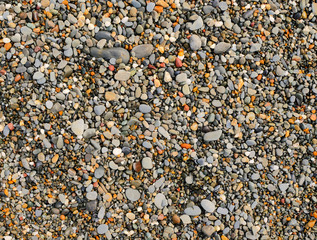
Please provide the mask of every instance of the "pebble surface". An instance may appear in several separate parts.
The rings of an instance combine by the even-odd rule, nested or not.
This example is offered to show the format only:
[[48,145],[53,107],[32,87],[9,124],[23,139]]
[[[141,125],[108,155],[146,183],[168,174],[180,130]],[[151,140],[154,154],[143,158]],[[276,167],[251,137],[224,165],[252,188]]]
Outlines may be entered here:
[[281,1],[274,0],[240,1],[211,0],[207,1],[170,0],[145,1],[141,0],[119,1],[34,0],[14,1],[0,1],[0,189],[0,239],[10,240],[69,239],[86,240],[109,239],[264,239],[316,239],[317,235],[317,163],[317,117],[316,113],[317,77],[317,2],[305,0]]

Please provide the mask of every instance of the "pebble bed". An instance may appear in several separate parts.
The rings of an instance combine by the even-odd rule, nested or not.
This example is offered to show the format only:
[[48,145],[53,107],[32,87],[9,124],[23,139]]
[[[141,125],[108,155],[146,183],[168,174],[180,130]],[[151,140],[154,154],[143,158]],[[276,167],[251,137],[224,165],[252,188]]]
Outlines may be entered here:
[[317,165],[317,115],[317,3],[313,0],[159,0],[155,1],[133,0],[1,0],[0,7],[0,239],[9,240],[67,239],[88,240],[121,239],[213,239],[217,240],[240,239],[288,239],[313,240],[317,238]]

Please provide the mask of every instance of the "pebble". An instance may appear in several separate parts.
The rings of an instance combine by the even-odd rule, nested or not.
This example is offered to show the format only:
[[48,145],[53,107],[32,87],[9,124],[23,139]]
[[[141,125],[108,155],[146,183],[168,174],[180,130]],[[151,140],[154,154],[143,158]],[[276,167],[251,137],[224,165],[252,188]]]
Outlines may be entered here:
[[130,59],[130,55],[128,51],[122,48],[114,47],[116,48],[101,49],[94,47],[93,46],[90,50],[91,57],[92,56],[98,58],[103,58],[106,60],[114,59],[118,60],[121,59],[123,63],[128,63],[129,59]]
[[78,136],[82,136],[84,131],[84,126],[85,128],[84,120],[82,119],[80,119],[76,121],[71,124],[71,128],[74,134],[76,134]]
[[131,51],[132,56],[135,56],[137,58],[145,58],[151,55],[154,49],[153,45],[149,44],[143,44],[141,45],[135,46]]
[[230,43],[222,42],[221,42],[217,44],[214,49],[215,54],[221,54],[226,52],[230,49],[231,45]]
[[200,49],[201,47],[202,46],[200,37],[196,35],[192,35],[189,39],[190,46],[191,50],[196,51]]
[[148,113],[152,112],[151,111],[151,107],[150,106],[145,104],[141,104],[139,107],[139,111],[145,114]]
[[210,237],[215,231],[214,227],[210,225],[206,226],[204,226],[202,227],[202,231],[206,236]]
[[124,70],[120,70],[115,74],[114,78],[119,81],[127,81],[130,77],[130,72]]
[[192,206],[194,207],[189,207],[184,210],[184,213],[190,216],[197,216],[201,214],[201,209],[197,206]]
[[152,169],[153,167],[152,159],[148,157],[146,157],[142,159],[142,168],[147,169]]
[[98,179],[102,178],[103,177],[105,173],[105,169],[102,167],[100,167],[96,169],[94,173],[94,177]]
[[215,131],[209,132],[205,134],[204,135],[204,141],[208,142],[212,141],[216,141],[217,140],[221,137],[222,133],[222,130],[219,130]]
[[94,192],[89,192],[86,194],[86,198],[89,200],[93,200],[97,199],[98,194],[96,193],[98,192],[92,191]]
[[167,205],[167,201],[165,197],[162,193],[158,193],[155,197],[154,201],[155,205],[158,209],[162,209],[163,207]]
[[105,112],[106,108],[104,105],[98,105],[94,107],[94,111],[96,115],[100,116],[101,115]]
[[105,234],[108,230],[108,225],[104,224],[102,224],[98,226],[97,230],[98,234]]
[[125,194],[127,198],[128,199],[133,202],[137,201],[139,200],[141,196],[138,190],[130,188],[128,188],[125,192]]
[[201,202],[201,205],[204,210],[210,213],[213,213],[214,212],[216,208],[214,203],[209,200],[205,199],[204,198]]

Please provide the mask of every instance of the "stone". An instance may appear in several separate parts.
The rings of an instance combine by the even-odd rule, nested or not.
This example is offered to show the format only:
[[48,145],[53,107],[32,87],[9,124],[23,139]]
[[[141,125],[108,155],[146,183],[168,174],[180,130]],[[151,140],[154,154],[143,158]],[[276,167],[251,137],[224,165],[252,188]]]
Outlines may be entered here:
[[191,219],[188,215],[184,214],[185,215],[181,215],[180,218],[182,221],[184,225],[186,225],[191,223]]
[[104,176],[105,170],[103,167],[99,167],[95,170],[94,175],[94,177],[98,179],[99,179]]
[[180,224],[181,219],[180,218],[178,215],[174,214],[172,218],[173,223],[176,224]]
[[210,225],[206,226],[204,226],[202,227],[202,231],[206,236],[210,237],[215,231],[214,227]]
[[192,35],[189,39],[189,42],[191,50],[195,51],[200,49],[202,44],[201,41],[200,37],[196,35]]
[[153,167],[152,159],[148,157],[146,157],[142,159],[142,167],[145,169],[152,169]]
[[117,60],[121,59],[124,64],[128,63],[130,56],[129,52],[125,49],[117,47],[105,49],[101,49],[94,47],[93,46],[90,50],[91,57],[92,56],[98,58],[104,58],[105,60],[109,60],[113,58]]
[[108,225],[104,224],[102,224],[98,226],[97,229],[97,233],[100,234],[105,234],[108,230]]
[[184,210],[184,213],[190,216],[197,216],[201,214],[201,209],[197,206],[191,206],[193,207],[189,207]]
[[204,198],[201,202],[201,205],[203,209],[207,212],[212,213],[214,212],[216,208],[214,203],[209,200],[205,199]]
[[282,192],[286,192],[286,191],[289,187],[289,183],[281,183],[283,184],[279,184],[279,188]]
[[195,21],[194,21],[190,27],[190,30],[193,31],[200,29],[204,27],[203,19],[199,16],[198,17]]
[[209,132],[204,135],[204,141],[208,142],[212,141],[216,141],[217,140],[221,137],[222,133],[222,130],[219,130],[215,131]]
[[230,43],[222,42],[221,42],[217,44],[214,49],[214,53],[217,54],[221,54],[226,52],[230,49],[231,45]]
[[83,134],[83,136],[86,140],[87,139],[94,137],[96,134],[96,130],[92,128],[85,130]]
[[82,136],[84,131],[84,126],[85,128],[84,120],[82,119],[80,119],[76,121],[71,124],[71,130],[78,136]]
[[152,112],[151,111],[151,107],[150,106],[145,104],[141,104],[139,107],[139,111],[145,114],[148,113]]
[[97,200],[92,200],[94,201],[89,201],[86,203],[86,207],[87,211],[92,212],[96,211],[97,207]]
[[125,192],[125,194],[128,200],[132,201],[133,202],[134,202],[140,199],[140,195],[141,196],[138,190],[130,188],[128,188]]
[[110,32],[104,31],[99,31],[99,32],[95,34],[95,39],[99,41],[99,40],[104,39],[108,40],[106,41],[113,40],[113,37],[112,37]]
[[93,191],[94,192],[89,192],[86,194],[86,198],[89,200],[96,200],[98,195],[97,192]]
[[153,45],[151,44],[143,44],[141,45],[135,46],[131,51],[132,56],[135,56],[137,58],[145,58],[151,55],[154,49]]
[[160,134],[161,135],[165,138],[169,140],[170,140],[170,134],[165,130],[166,129],[160,126],[158,129],[158,131]]
[[104,105],[98,105],[94,107],[94,111],[97,116],[99,116],[103,114],[105,112],[106,108]]
[[155,197],[154,201],[155,205],[158,209],[163,209],[163,207],[167,205],[167,202],[166,198],[162,193],[158,193]]
[[129,79],[131,75],[130,76],[130,72],[124,70],[120,70],[115,74],[114,78],[119,81],[125,81]]
[[112,101],[116,100],[117,96],[115,93],[111,92],[106,92],[105,95],[106,100],[108,101]]

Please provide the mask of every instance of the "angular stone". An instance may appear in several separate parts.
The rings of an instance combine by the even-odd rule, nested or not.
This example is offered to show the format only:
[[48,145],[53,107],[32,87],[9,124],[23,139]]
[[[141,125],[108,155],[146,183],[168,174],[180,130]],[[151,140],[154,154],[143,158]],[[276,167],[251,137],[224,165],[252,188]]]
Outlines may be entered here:
[[210,141],[214,141],[218,140],[221,136],[222,134],[222,130],[216,130],[218,131],[209,132],[204,135],[204,141],[208,142]]
[[230,43],[222,42],[221,42],[217,44],[214,49],[214,53],[216,54],[220,54],[224,53],[230,49],[231,45]]

